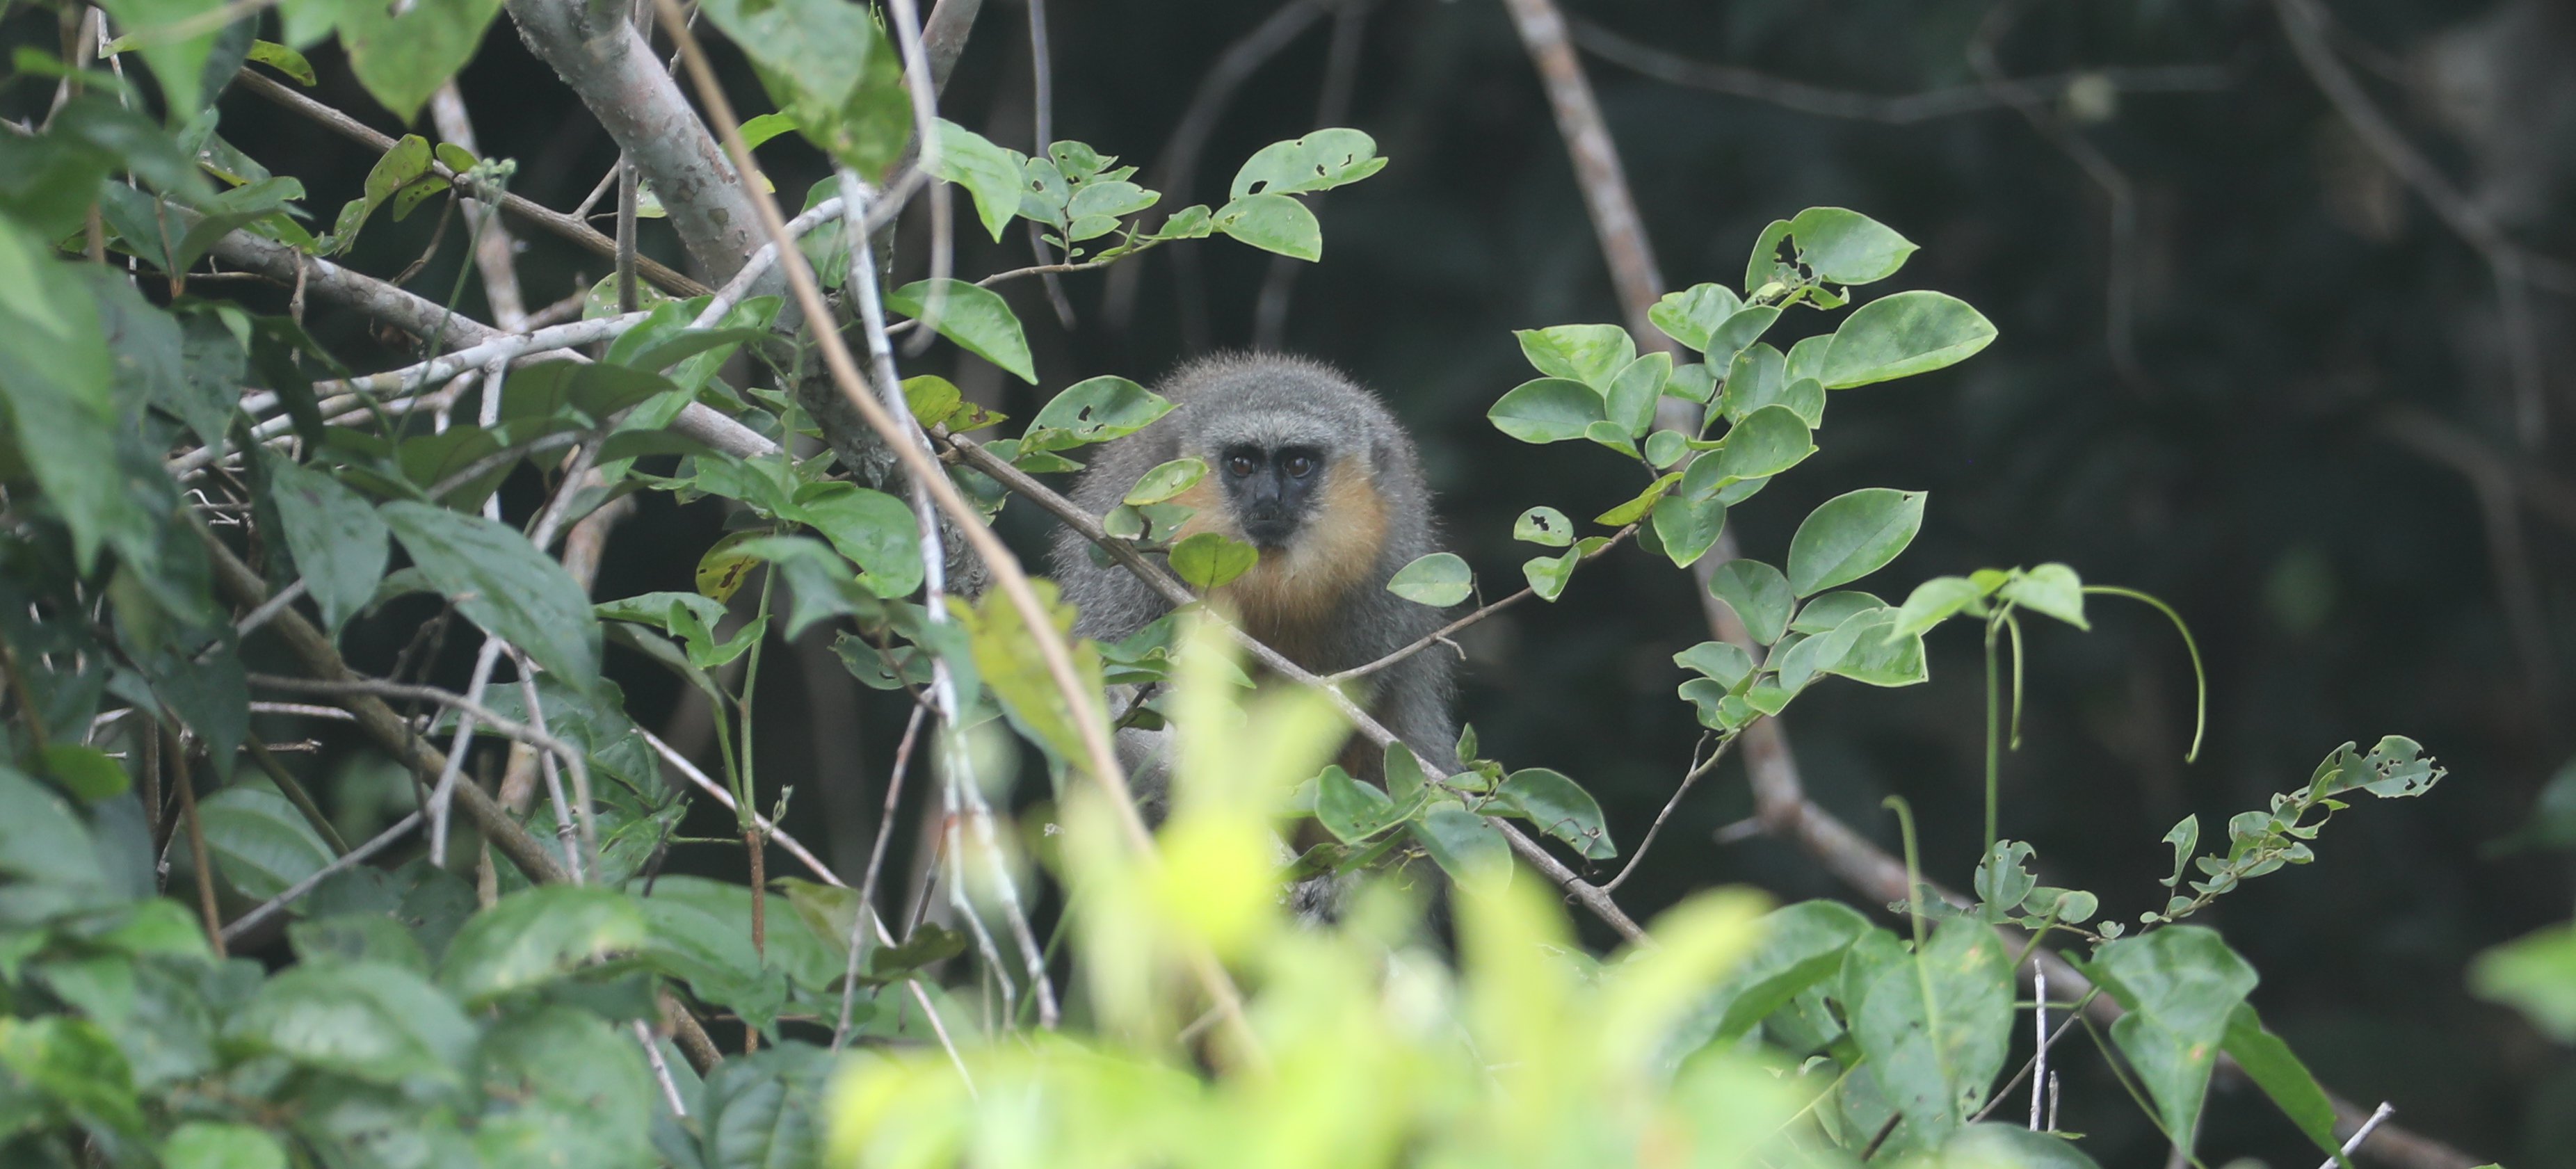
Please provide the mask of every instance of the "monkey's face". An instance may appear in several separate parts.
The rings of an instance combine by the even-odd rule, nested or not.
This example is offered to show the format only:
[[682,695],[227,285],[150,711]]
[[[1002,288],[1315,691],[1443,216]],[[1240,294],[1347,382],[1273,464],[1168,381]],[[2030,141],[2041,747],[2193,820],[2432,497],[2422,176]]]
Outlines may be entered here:
[[1304,443],[1274,446],[1239,443],[1223,446],[1214,468],[1240,529],[1253,544],[1266,551],[1286,548],[1309,517],[1327,462],[1324,450]]

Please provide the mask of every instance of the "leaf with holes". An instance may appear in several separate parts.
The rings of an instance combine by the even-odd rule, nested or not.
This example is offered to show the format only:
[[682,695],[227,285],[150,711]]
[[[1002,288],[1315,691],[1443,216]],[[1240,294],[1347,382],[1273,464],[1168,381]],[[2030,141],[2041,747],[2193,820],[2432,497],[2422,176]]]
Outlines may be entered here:
[[1529,508],[1516,519],[1513,531],[1513,539],[1543,546],[1561,548],[1569,546],[1573,542],[1575,529],[1570,519],[1557,509],[1545,506]]
[[1918,246],[1869,217],[1839,207],[1812,207],[1790,220],[1789,230],[1802,260],[1820,279],[1846,285],[1868,284],[1894,274]]
[[1312,211],[1290,196],[1277,194],[1251,194],[1235,198],[1213,214],[1212,228],[1256,248],[1311,262],[1320,261],[1322,244],[1320,226]]
[[1331,128],[1314,131],[1301,138],[1274,143],[1261,149],[1243,164],[1229,186],[1229,199],[1259,192],[1284,195],[1326,190],[1366,178],[1383,168],[1387,160],[1377,155],[1373,137],[1356,129]]
[[1173,404],[1127,378],[1105,375],[1084,380],[1062,391],[1041,408],[1021,442],[1021,452],[1054,451],[1105,441],[1136,432],[1173,409]]

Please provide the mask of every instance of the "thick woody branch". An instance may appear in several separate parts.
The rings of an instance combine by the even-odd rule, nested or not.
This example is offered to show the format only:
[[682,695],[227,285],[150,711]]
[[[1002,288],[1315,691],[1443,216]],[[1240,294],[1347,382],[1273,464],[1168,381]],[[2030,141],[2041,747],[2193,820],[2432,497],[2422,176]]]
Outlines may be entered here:
[[762,239],[757,203],[764,201],[727,162],[724,152],[631,20],[624,5],[589,5],[577,0],[515,0],[506,6],[525,43],[573,89],[657,194],[689,255],[707,272],[730,277]]

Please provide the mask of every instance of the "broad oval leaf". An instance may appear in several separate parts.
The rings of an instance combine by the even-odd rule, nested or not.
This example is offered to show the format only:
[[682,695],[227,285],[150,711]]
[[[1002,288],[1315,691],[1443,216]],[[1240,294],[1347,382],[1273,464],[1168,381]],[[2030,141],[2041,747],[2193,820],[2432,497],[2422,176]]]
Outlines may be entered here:
[[1411,601],[1437,608],[1445,608],[1465,600],[1472,592],[1473,574],[1464,559],[1452,553],[1438,552],[1421,557],[1407,564],[1392,576],[1386,586],[1387,591]]
[[1713,482],[1705,482],[1696,490],[1686,482],[1684,492],[1694,495],[1707,494],[1744,480],[1768,478],[1794,467],[1816,451],[1806,420],[1788,405],[1766,405],[1748,414],[1725,436],[1724,445],[1703,459],[1713,465]]
[[885,293],[885,307],[917,319],[922,319],[935,289],[945,295],[936,318],[929,323],[943,336],[1033,385],[1037,383],[1033,362],[1021,323],[1000,294],[963,280],[945,279],[917,281]]
[[1166,502],[1199,482],[1209,470],[1205,460],[1192,456],[1163,463],[1147,471],[1125,495],[1122,502],[1133,507]]
[[1732,608],[1756,643],[1767,645],[1777,642],[1786,630],[1796,600],[1783,573],[1764,562],[1738,558],[1715,567],[1707,584],[1712,595]]
[[1674,664],[1698,673],[1730,690],[1754,670],[1754,663],[1750,655],[1731,643],[1713,640],[1700,643],[1673,656]]
[[1623,429],[1631,439],[1645,436],[1653,424],[1656,407],[1673,369],[1672,355],[1659,351],[1638,357],[1617,372],[1604,390],[1607,421]]
[[1256,193],[1285,195],[1326,190],[1363,179],[1383,168],[1387,160],[1377,155],[1374,139],[1360,130],[1330,127],[1312,132],[1300,138],[1273,143],[1256,152],[1238,171],[1228,188],[1230,200]]
[[1726,505],[1712,498],[1691,498],[1679,495],[1667,495],[1653,503],[1651,515],[1654,532],[1666,555],[1678,567],[1687,568],[1708,551],[1723,532],[1728,510]]
[[2112,1039],[2130,1061],[2169,1132],[2192,1132],[2198,1121],[2214,1065],[2232,1015],[2258,982],[2255,970],[2213,931],[2198,926],[2174,926],[2104,944],[2087,970],[2130,1012],[2112,1025]]
[[1494,825],[1456,801],[1445,801],[1431,808],[1425,815],[1409,824],[1411,835],[1455,882],[1472,889],[1494,889],[1508,883],[1513,867],[1509,845]]
[[1320,226],[1311,210],[1289,195],[1249,194],[1234,199],[1214,213],[1213,228],[1251,246],[1312,263],[1320,260],[1322,244]]
[[1856,1008],[1851,1030],[1885,1094],[1905,1117],[1918,1140],[1943,1139],[1981,1107],[2007,1054],[2014,1015],[2014,989],[2010,958],[1991,927],[1962,916],[1943,922],[1919,953],[1889,965],[1872,978]]
[[535,987],[562,977],[595,960],[643,946],[649,937],[644,915],[625,893],[598,887],[542,886],[507,894],[491,907],[470,918],[451,942],[442,961],[439,982],[469,1004],[486,1003],[511,992]]
[[1583,382],[1561,377],[1546,377],[1523,383],[1501,397],[1488,412],[1489,419],[1501,432],[1526,443],[1543,444],[1580,438],[1593,423],[1606,421],[1605,399]]
[[1338,766],[1329,766],[1318,777],[1315,801],[1316,818],[1343,843],[1356,843],[1386,829],[1400,819],[1394,802],[1387,793],[1354,778]]
[[365,498],[328,475],[262,449],[262,464],[272,487],[271,495],[286,543],[320,611],[326,632],[335,636],[350,617],[366,607],[384,573],[390,551],[388,527]]
[[1637,358],[1634,341],[1622,326],[1607,324],[1553,326],[1548,328],[1514,331],[1525,357],[1543,375],[1577,382],[1605,395],[1613,379]]
[[1183,539],[1170,550],[1168,557],[1172,571],[1185,582],[1203,591],[1224,586],[1251,570],[1258,562],[1258,552],[1253,546],[1214,532],[1203,532]]
[[1837,328],[1817,376],[1827,389],[1840,389],[1914,375],[1947,367],[1979,352],[1995,339],[1997,332],[1992,323],[1968,303],[1939,292],[1918,289],[1883,297],[1859,307]]
[[1858,579],[1891,562],[1912,540],[1920,528],[1927,493],[1869,487],[1841,495],[1822,504],[1803,521],[1792,538],[1786,574],[1794,594],[1803,597]]
[[1511,772],[1496,789],[1496,796],[1523,812],[1537,827],[1573,846],[1584,858],[1597,860],[1617,856],[1596,800],[1571,778],[1550,769],[1534,768]]
[[996,243],[1020,206],[1019,184],[1027,158],[1019,152],[1002,147],[943,117],[936,121],[941,153],[934,174],[968,189],[982,222]]
[[1911,241],[1867,216],[1839,207],[1817,207],[1804,210],[1790,221],[1790,232],[1803,260],[1820,279],[1846,285],[1868,284],[1894,274],[1917,248]]
[[477,1039],[475,1026],[451,1000],[414,972],[395,965],[364,960],[291,965],[261,985],[249,1003],[226,1021],[226,1038],[316,1068],[376,1083],[397,1084],[415,1077],[452,1085],[463,1082],[462,1066]]
[[1718,325],[1734,315],[1742,306],[1741,300],[1733,291],[1715,283],[1703,283],[1686,290],[1664,294],[1649,311],[1649,321],[1674,340],[1693,351],[1706,350],[1710,335]]
[[482,41],[485,30],[501,9],[501,0],[426,0],[406,6],[345,6],[339,9],[339,34],[352,70],[366,90],[404,123],[412,122],[432,94],[470,60]]
[[847,483],[820,483],[799,491],[796,504],[800,517],[824,535],[835,549],[865,570],[860,582],[878,597],[905,597],[920,586],[925,576],[917,518],[909,506],[892,495]]
[[1791,632],[1811,634],[1830,633],[1851,617],[1866,611],[1885,607],[1885,602],[1873,594],[1858,590],[1844,590],[1817,596],[1796,611],[1788,627]]
[[1919,635],[1960,611],[1981,612],[1984,592],[1965,577],[1943,576],[1929,579],[1916,587],[1902,604],[1893,630],[1897,633]]
[[514,644],[541,666],[583,692],[595,689],[599,678],[600,630],[584,591],[559,564],[539,551],[515,527],[413,501],[385,503],[378,511],[431,583],[474,623]]
[[249,899],[265,901],[325,867],[335,858],[332,851],[288,800],[277,794],[250,786],[225,788],[200,802],[200,820],[208,851],[214,856],[216,869],[233,888]]
[[1140,430],[1173,409],[1172,403],[1128,379],[1105,374],[1076,383],[1055,396],[1038,412],[1021,444],[1022,451],[1057,450],[1115,439]]
[[2084,613],[2084,596],[2080,577],[2071,567],[2058,563],[2047,563],[2027,570],[2001,587],[1998,595],[2022,608],[2050,616],[2081,629],[2090,630]]

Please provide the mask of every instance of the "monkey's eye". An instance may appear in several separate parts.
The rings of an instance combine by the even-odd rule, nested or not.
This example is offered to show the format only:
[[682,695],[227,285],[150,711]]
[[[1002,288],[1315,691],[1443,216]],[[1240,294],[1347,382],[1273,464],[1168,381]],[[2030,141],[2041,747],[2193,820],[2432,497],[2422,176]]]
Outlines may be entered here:
[[1316,461],[1308,455],[1298,454],[1289,456],[1282,461],[1282,467],[1291,477],[1304,478],[1315,469]]
[[1228,471],[1238,477],[1248,477],[1258,469],[1258,462],[1251,457],[1243,454],[1234,454],[1225,461]]

